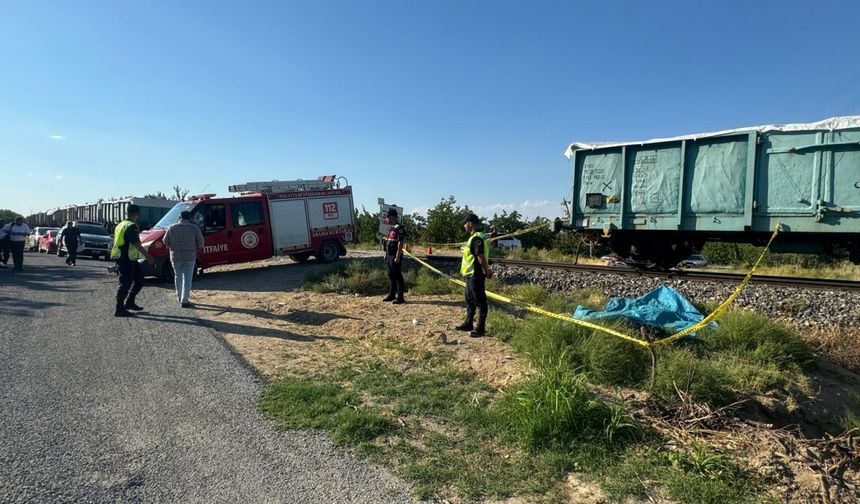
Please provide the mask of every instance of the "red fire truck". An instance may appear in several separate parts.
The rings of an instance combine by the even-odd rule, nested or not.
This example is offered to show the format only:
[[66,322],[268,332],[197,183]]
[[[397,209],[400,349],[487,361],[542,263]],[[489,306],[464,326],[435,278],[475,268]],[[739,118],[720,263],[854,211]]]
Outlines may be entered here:
[[216,198],[211,194],[205,194],[177,204],[149,231],[141,233],[141,243],[156,260],[154,267],[142,261],[144,274],[172,280],[173,274],[168,251],[162,241],[167,228],[179,220],[181,211],[188,210],[192,212],[192,221],[203,231],[205,242],[204,250],[198,253],[198,267],[200,271],[215,265],[238,263],[266,259],[276,255],[288,255],[297,262],[304,262],[312,256],[322,262],[331,262],[346,254],[345,243],[356,241],[356,235],[352,189],[342,177],[326,176],[313,180],[302,180],[247,183],[228,187],[229,191],[241,195],[225,198]]

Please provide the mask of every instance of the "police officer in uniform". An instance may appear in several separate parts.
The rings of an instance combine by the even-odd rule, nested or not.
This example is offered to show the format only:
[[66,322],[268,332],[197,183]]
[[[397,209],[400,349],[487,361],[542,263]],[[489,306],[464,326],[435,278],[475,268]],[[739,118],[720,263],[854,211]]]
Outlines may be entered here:
[[111,253],[111,258],[116,261],[119,275],[119,285],[116,296],[116,302],[115,317],[127,317],[133,315],[129,310],[139,311],[143,309],[135,303],[135,299],[143,286],[143,274],[138,261],[139,257],[143,256],[151,265],[155,265],[155,261],[141,245],[137,223],[140,216],[140,210],[138,206],[132,204],[127,207],[127,219],[116,225],[114,232],[114,241]]
[[[466,282],[465,300],[467,305],[466,320],[454,329],[462,331],[469,331],[469,337],[480,337],[485,335],[485,329],[488,307],[485,285],[485,280],[493,276],[488,264],[489,252],[489,242],[482,233],[477,231],[480,221],[477,215],[469,214],[463,221],[464,228],[470,236],[466,244],[463,248],[463,257],[461,263],[461,274]],[[478,314],[477,326],[472,325],[477,308]]]
[[389,230],[384,240],[385,259],[390,283],[390,287],[389,294],[382,300],[386,302],[391,301],[395,304],[404,304],[405,283],[402,273],[402,258],[406,235],[405,230],[402,225],[398,222],[398,215],[396,209],[389,208],[386,218],[386,223],[392,226]]

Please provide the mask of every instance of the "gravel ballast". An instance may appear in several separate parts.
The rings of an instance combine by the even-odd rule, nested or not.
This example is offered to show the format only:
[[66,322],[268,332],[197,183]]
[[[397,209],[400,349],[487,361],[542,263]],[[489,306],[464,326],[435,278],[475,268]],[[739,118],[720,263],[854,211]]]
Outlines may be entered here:
[[[737,285],[721,282],[672,279],[605,273],[575,272],[494,264],[493,269],[496,277],[509,284],[536,283],[552,290],[567,291],[581,289],[594,289],[612,297],[638,297],[663,284],[673,288],[693,302],[700,303],[721,303],[736,289]],[[784,320],[791,325],[801,328],[810,327],[855,326],[860,322],[860,292],[780,287],[758,284],[748,284],[735,301],[734,307],[752,309],[767,316]]]

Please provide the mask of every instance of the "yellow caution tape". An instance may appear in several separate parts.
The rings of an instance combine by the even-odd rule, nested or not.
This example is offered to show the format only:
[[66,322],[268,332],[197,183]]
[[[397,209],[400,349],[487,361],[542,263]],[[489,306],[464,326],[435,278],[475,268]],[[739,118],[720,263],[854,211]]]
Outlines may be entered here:
[[[771,244],[781,230],[778,223],[766,246],[748,274],[731,295],[710,314],[698,323],[667,337],[656,341],[646,341],[620,332],[613,329],[582,320],[576,319],[569,315],[550,312],[532,304],[520,301],[492,292],[486,293],[489,298],[508,304],[517,306],[537,314],[596,330],[644,347],[649,347],[667,344],[676,341],[701,329],[723,315],[748,283],[768,251]],[[466,283],[443,272],[407,251],[403,251],[406,255],[425,267],[455,284],[465,287]]]
[[[514,232],[498,236],[487,238],[490,241],[496,241],[526,234],[542,228],[546,228],[549,224],[545,223],[543,224],[537,225]],[[445,247],[455,248],[463,246],[468,242],[443,243],[421,243],[422,246]]]

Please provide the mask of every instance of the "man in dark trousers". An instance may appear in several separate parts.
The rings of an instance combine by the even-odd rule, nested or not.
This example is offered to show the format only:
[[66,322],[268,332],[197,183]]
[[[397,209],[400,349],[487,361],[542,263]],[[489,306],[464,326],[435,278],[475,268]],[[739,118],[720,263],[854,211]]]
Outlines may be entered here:
[[395,304],[404,304],[405,283],[402,273],[402,258],[406,235],[405,230],[402,225],[398,222],[398,215],[395,208],[389,208],[386,218],[386,223],[392,226],[389,230],[384,241],[385,258],[390,284],[389,295],[382,300],[386,302],[391,301]]
[[[489,242],[482,233],[477,231],[480,221],[477,215],[469,214],[463,221],[464,228],[470,236],[463,249],[463,258],[461,262],[461,274],[466,282],[465,298],[467,306],[466,319],[463,324],[456,326],[456,330],[469,331],[469,337],[480,337],[485,335],[485,326],[487,315],[488,305],[485,287],[485,279],[493,276],[488,264],[489,252]],[[478,320],[477,327],[473,325],[476,308],[478,312]]]
[[58,235],[58,243],[64,244],[67,252],[66,265],[76,265],[76,257],[80,239],[80,231],[72,221],[67,221],[66,225],[63,228]]
[[23,271],[24,247],[26,239],[31,233],[31,229],[24,221],[23,216],[18,216],[11,225],[8,226],[8,235],[10,242],[9,246],[11,250],[14,266],[13,271]]
[[143,275],[138,260],[142,255],[150,265],[155,265],[155,260],[146,251],[141,244],[139,236],[139,231],[136,223],[140,216],[139,206],[131,204],[126,210],[127,218],[115,226],[114,241],[111,253],[111,258],[116,261],[119,275],[119,285],[116,296],[116,305],[114,317],[127,317],[133,315],[129,310],[138,311],[144,309],[135,303],[135,299],[143,286]]

